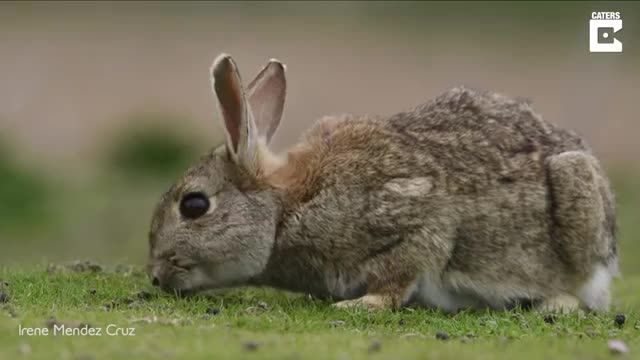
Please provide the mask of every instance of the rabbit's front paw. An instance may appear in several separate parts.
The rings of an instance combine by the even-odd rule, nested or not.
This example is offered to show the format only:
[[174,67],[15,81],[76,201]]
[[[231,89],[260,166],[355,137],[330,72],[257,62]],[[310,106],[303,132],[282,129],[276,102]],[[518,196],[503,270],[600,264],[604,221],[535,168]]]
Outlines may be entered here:
[[379,295],[366,295],[359,298],[350,300],[346,300],[335,303],[331,306],[338,308],[348,309],[357,308],[365,308],[371,310],[376,310],[388,308],[392,306],[392,300],[389,296]]

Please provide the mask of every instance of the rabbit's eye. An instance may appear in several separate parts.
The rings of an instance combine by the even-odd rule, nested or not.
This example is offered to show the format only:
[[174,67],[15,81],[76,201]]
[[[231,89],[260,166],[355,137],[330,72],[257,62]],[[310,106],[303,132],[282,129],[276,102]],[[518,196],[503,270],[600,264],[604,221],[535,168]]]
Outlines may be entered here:
[[182,199],[180,205],[180,212],[183,217],[190,219],[194,219],[199,217],[203,215],[209,210],[210,204],[208,197],[202,193],[187,193]]

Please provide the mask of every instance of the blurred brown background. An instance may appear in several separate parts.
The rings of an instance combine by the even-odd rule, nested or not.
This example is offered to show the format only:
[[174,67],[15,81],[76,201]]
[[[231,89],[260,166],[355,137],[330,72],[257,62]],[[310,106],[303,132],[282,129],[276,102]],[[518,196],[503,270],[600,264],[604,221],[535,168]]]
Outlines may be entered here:
[[[640,98],[640,4],[627,2],[391,2],[0,2],[0,186],[0,262],[48,260],[81,257],[137,262],[145,258],[147,227],[153,205],[172,180],[201,153],[220,140],[221,133],[208,79],[209,64],[222,51],[235,57],[245,81],[249,81],[267,60],[275,57],[287,64],[289,93],[282,126],[273,143],[276,150],[284,150],[320,115],[343,112],[389,114],[410,108],[458,84],[530,98],[544,118],[582,133],[613,174],[620,203],[624,242],[640,251],[631,220],[636,204],[640,208],[635,182],[640,171],[637,103]],[[624,53],[588,53],[588,21],[592,11],[620,11],[625,25],[620,33]]]

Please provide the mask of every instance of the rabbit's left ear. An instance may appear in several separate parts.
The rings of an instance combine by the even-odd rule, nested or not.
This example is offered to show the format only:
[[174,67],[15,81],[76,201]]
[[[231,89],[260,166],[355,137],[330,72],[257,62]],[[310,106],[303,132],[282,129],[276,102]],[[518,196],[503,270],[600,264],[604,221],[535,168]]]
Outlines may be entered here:
[[217,99],[218,108],[223,119],[227,142],[227,149],[235,163],[239,166],[243,167],[251,173],[255,173],[257,166],[258,136],[255,125],[252,119],[246,99],[241,80],[237,67],[230,55],[222,54],[214,62],[211,69],[212,87]]
[[250,111],[258,131],[259,136],[264,138],[266,144],[268,144],[279,125],[283,112],[286,94],[285,65],[273,58],[256,76],[252,82],[247,86],[248,102],[250,106]]

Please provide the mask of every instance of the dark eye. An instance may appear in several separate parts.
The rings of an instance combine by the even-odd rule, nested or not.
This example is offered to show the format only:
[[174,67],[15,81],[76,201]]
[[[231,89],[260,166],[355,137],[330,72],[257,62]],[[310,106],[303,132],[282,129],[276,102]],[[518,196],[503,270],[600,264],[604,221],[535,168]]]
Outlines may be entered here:
[[208,197],[202,193],[187,193],[182,199],[180,205],[180,214],[186,218],[193,219],[197,218],[203,215],[209,210],[210,204]]

